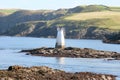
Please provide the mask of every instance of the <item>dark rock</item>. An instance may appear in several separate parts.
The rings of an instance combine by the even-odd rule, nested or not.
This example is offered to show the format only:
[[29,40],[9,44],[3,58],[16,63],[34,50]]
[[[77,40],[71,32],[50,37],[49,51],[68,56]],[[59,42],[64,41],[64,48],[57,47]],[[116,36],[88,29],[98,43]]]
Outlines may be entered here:
[[39,56],[54,57],[75,57],[78,58],[76,57],[87,58],[111,58],[120,59],[120,53],[107,51],[103,51],[97,50],[86,48],[83,49],[79,48],[68,47],[64,49],[54,48],[43,48],[28,50],[23,50],[20,52],[27,52],[27,54],[29,54]]
[[15,65],[17,66],[10,66],[8,69],[8,71],[17,70],[21,69],[23,67],[19,66]]
[[120,44],[120,32],[116,33],[113,33],[108,35],[108,34],[104,36],[103,41],[105,43],[109,43]]
[[9,70],[0,70],[0,80],[115,80],[115,76],[111,75],[102,74],[98,74],[89,72],[84,72],[70,73],[63,71],[55,69],[54,69],[47,67],[43,66],[39,67],[36,66],[28,68],[28,67],[15,66],[11,66],[7,69]]

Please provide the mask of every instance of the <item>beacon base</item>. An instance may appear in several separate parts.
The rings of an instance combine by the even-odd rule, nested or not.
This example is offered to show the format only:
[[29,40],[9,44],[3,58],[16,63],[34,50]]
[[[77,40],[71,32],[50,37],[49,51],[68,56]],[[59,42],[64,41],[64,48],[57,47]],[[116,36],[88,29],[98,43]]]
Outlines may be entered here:
[[65,47],[65,45],[58,45],[56,42],[55,48],[60,48],[64,49]]

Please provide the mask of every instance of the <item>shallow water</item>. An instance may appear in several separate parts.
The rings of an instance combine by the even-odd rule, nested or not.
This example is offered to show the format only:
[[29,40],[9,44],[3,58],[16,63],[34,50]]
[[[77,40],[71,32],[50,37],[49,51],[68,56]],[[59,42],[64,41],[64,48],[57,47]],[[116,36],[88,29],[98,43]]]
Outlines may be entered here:
[[[0,49],[29,49],[41,47],[54,47],[55,45],[56,39],[40,38],[23,37],[9,37],[5,36],[7,37],[0,37]],[[86,48],[90,48],[100,50],[111,51],[120,52],[120,45],[118,44],[107,44],[101,42],[103,41],[99,40],[91,40],[79,39],[81,40],[77,39],[79,40],[75,39],[66,39],[66,47],[73,47]]]
[[[98,73],[109,74],[118,75],[117,80],[120,80],[120,61],[118,60],[107,61],[106,59],[101,59],[83,58],[65,58],[47,57],[33,56],[29,55],[25,55],[25,53],[18,53],[23,49],[29,49],[41,47],[54,47],[55,41],[55,39],[39,38],[34,38],[16,37],[0,37],[0,69],[7,69],[9,66],[14,65],[18,65],[30,67],[31,66],[48,66],[55,69],[59,69],[64,70],[68,72],[85,72],[85,71]],[[85,48],[84,47],[103,50],[111,51],[115,51],[120,52],[120,45],[114,44],[105,44],[103,43],[99,40],[79,40],[67,39],[66,42],[66,46],[79,47]]]

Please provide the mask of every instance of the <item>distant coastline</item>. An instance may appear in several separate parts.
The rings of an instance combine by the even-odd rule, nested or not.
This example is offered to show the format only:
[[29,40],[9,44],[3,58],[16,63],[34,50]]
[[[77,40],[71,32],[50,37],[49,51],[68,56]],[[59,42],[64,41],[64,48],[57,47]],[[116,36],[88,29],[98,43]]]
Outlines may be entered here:
[[[59,26],[61,26],[65,28],[65,36],[66,38],[77,39],[103,39],[105,35],[112,35],[112,33],[116,33],[120,32],[120,23],[119,25],[120,17],[120,7],[115,7],[100,5],[87,5],[85,6],[77,6],[73,8],[64,9],[52,10],[21,10],[17,9],[13,10],[14,9],[6,10],[1,10],[0,13],[0,35],[3,36],[19,36],[34,37],[38,37],[55,38],[56,36],[57,30],[55,29]],[[104,40],[104,42],[108,42],[106,41]],[[94,15],[97,14],[99,15]],[[113,41],[112,43],[114,43]],[[119,41],[119,38],[118,39]]]

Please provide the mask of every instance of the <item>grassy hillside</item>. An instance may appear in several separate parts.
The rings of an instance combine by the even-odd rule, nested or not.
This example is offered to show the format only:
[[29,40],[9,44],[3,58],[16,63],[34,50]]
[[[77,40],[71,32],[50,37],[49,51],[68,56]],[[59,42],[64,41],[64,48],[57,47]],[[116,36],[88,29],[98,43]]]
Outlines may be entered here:
[[76,13],[85,12],[89,12],[102,11],[106,11],[110,10],[110,8],[106,6],[102,5],[89,5],[87,6],[78,6],[74,8],[68,9],[68,12],[71,13]]
[[1,18],[0,19],[0,32],[4,32],[9,29],[15,26],[20,23],[23,23],[31,21],[47,21],[55,19],[65,15],[65,12],[61,13],[60,12],[62,11],[57,11],[43,10],[21,10],[17,11],[7,16],[5,16]]
[[19,10],[20,9],[0,9],[0,13],[7,14],[5,15],[11,14]]
[[120,12],[120,7],[111,7],[109,8],[113,11],[117,11]]
[[120,19],[120,12],[108,11],[103,11],[99,12],[91,12],[81,13],[73,14],[64,18],[66,20],[82,21],[90,22],[89,23],[89,25],[94,26],[96,26],[104,28],[115,29],[119,29],[120,31],[120,21],[119,23]]
[[105,34],[110,34],[113,32],[115,32],[120,31],[120,25],[119,20],[120,22],[120,16],[119,7],[109,7],[101,5],[89,5],[87,6],[78,6],[73,8],[67,9],[49,10],[20,10],[3,17],[0,17],[0,35],[15,36],[24,36],[43,37],[55,37],[56,35],[56,27],[61,26],[65,28],[67,38],[81,38],[98,39],[102,39]]

